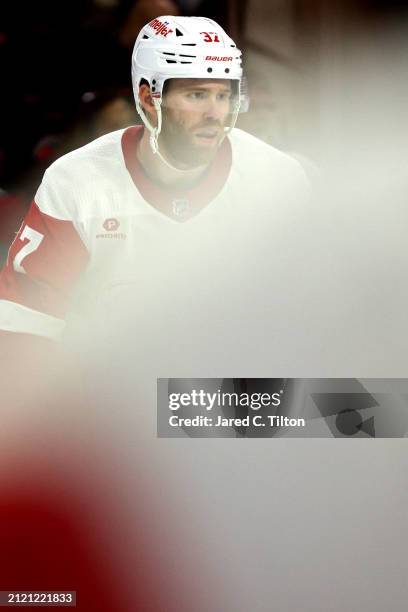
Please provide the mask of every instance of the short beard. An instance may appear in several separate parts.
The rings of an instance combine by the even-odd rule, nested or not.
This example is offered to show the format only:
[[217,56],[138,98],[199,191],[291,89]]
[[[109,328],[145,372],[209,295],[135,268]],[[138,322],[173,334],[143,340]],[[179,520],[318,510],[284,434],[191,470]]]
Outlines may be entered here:
[[[207,150],[193,144],[191,136],[182,123],[175,121],[170,110],[162,107],[162,128],[159,137],[158,143],[160,148],[164,149],[165,156],[169,156],[169,161],[174,163],[176,166],[180,165],[181,169],[192,169],[201,166],[208,165],[215,157],[218,150],[218,146]],[[206,127],[221,127],[220,122],[209,121]]]

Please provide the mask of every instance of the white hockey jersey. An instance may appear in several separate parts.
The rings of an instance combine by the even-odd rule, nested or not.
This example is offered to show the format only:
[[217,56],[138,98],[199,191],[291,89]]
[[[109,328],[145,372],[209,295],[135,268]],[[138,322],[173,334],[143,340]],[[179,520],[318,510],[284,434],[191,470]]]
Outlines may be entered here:
[[[308,183],[301,166],[292,158],[238,129],[234,129],[224,141],[208,172],[194,189],[182,190],[158,187],[146,176],[136,156],[137,146],[143,132],[142,127],[131,127],[104,136],[58,159],[46,172],[29,211],[10,249],[6,265],[0,275],[0,330],[33,334],[53,338],[59,337],[64,328],[67,314],[76,311],[92,316],[93,309],[109,296],[110,304],[114,303],[115,288],[126,286],[141,287],[140,302],[149,283],[170,282],[170,278],[188,279],[203,272],[203,267],[211,267],[207,281],[229,257],[231,266],[245,243],[246,258],[252,253],[251,242],[261,235],[270,242],[270,227],[277,233],[282,226],[289,227],[304,204]],[[201,253],[199,265],[194,257]]]

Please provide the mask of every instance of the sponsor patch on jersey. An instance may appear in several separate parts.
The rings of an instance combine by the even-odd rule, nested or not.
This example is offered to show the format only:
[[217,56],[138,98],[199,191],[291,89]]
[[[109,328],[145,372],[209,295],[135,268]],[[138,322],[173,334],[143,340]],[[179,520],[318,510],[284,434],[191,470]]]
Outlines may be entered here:
[[96,234],[97,239],[101,238],[110,239],[126,239],[126,234],[121,232],[116,232],[120,226],[120,222],[115,218],[108,218],[103,222],[102,226],[106,233]]
[[125,240],[127,237],[127,235],[123,233],[115,233],[96,234],[96,238],[99,239],[116,239]]
[[115,231],[119,228],[120,224],[120,223],[117,219],[113,218],[109,218],[105,220],[103,224],[103,228],[107,231]]

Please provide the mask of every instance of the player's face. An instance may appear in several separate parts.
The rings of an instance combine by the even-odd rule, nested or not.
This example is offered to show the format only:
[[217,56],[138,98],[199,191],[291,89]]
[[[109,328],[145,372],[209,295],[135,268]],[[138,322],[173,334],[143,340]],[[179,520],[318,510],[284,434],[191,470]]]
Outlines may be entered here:
[[187,167],[209,163],[215,155],[223,135],[230,109],[231,99],[231,83],[227,80],[183,79],[172,79],[163,100],[162,108],[163,114],[162,128],[158,144],[169,157]]

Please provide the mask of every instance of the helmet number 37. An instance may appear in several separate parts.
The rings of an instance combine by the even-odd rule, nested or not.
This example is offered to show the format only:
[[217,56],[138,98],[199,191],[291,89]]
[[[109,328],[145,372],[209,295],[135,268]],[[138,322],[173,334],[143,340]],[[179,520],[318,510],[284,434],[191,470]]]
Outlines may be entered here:
[[213,32],[201,32],[201,34],[203,37],[204,42],[213,43],[219,43],[220,41],[218,36],[217,33]]

